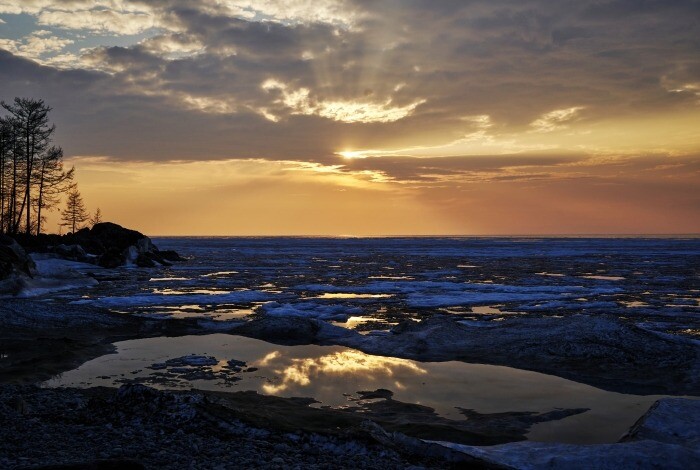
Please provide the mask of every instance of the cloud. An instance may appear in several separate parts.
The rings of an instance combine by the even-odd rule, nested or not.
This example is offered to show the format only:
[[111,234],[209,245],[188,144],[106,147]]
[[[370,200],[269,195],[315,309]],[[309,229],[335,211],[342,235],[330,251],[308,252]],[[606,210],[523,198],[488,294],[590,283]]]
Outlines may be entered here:
[[231,13],[236,14],[241,10],[253,12],[253,16],[260,15],[273,20],[290,23],[306,23],[321,22],[344,26],[352,26],[363,14],[363,10],[351,1],[325,0],[228,0],[219,4],[229,8]]
[[[419,105],[424,104],[425,100],[419,99],[404,106],[392,106],[392,98],[379,103],[368,100],[335,100],[327,101],[320,99],[314,99],[310,96],[311,92],[308,88],[291,89],[285,84],[270,78],[261,85],[266,92],[279,92],[281,97],[275,100],[275,104],[281,104],[290,109],[292,114],[307,115],[315,115],[341,122],[352,123],[358,122],[365,123],[379,122],[384,123],[397,121],[411,115]],[[267,118],[275,122],[279,120],[277,116],[271,113],[266,107],[260,111]]]
[[130,35],[137,34],[157,26],[157,21],[147,12],[123,12],[111,10],[95,10],[63,11],[50,10],[41,12],[37,17],[38,24],[73,30],[80,30],[101,33],[115,33],[123,35]]
[[568,123],[576,119],[585,107],[581,106],[567,108],[551,111],[544,114],[530,124],[536,132],[551,132],[559,129],[566,128]]
[[11,14],[18,14],[22,13],[34,16],[39,25],[71,30],[78,30],[102,33],[129,34],[136,34],[162,24],[154,8],[146,4],[124,0],[72,0],[65,2],[57,2],[49,0],[24,0],[20,1],[2,0],[0,4],[0,13]]
[[[21,39],[5,38],[1,45],[15,55],[38,61],[51,70],[4,57],[3,99],[32,92],[46,98],[60,114],[59,130],[76,153],[110,154],[125,159],[265,158],[337,163],[339,151],[352,156],[456,156],[541,151],[635,153],[649,138],[634,148],[629,135],[614,136],[615,124],[634,118],[649,119],[639,128],[659,129],[654,150],[688,152],[695,134],[687,126],[698,114],[697,76],[700,66],[695,39],[700,28],[693,20],[698,10],[696,2],[651,3],[586,1],[569,3],[530,0],[519,2],[433,2],[420,0],[397,7],[394,2],[336,1],[214,1],[155,0],[148,2],[124,0],[18,1],[0,0],[0,13],[31,15],[38,24]],[[163,138],[159,146],[138,134],[144,129]],[[668,132],[660,122],[672,123],[683,132]],[[84,129],[91,135],[78,137],[78,129]]]
[[38,31],[17,40],[5,39],[0,39],[0,48],[7,50],[15,54],[21,55],[41,62],[45,61],[47,54],[60,52],[67,46],[75,42],[70,39],[55,36],[46,31]]

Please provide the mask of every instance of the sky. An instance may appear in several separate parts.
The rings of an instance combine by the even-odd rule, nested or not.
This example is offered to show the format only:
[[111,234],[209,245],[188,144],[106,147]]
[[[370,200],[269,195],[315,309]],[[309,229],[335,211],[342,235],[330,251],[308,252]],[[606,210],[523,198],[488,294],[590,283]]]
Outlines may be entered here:
[[[545,234],[679,234],[700,233],[700,0],[383,0],[148,0],[0,0],[0,100],[11,101],[15,96],[43,98],[52,108],[56,144],[62,146],[90,211],[99,207],[105,218],[151,235],[331,235],[335,236]],[[51,214],[49,228],[56,227],[57,212]]]

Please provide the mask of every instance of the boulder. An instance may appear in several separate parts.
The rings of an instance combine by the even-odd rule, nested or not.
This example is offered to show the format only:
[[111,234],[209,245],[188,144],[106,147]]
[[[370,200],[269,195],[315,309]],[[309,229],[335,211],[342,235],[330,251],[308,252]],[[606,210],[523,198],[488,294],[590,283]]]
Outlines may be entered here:
[[142,247],[144,251],[148,251],[148,247],[153,248],[153,245],[148,237],[137,231],[124,228],[116,224],[107,222],[95,224],[84,237],[100,242],[107,250],[112,248],[116,249],[125,250],[132,246]]
[[112,269],[124,265],[126,261],[126,257],[122,251],[115,249],[110,249],[105,252],[102,256],[100,256],[97,262],[98,265],[104,268]]
[[13,274],[22,274],[32,277],[36,272],[36,266],[32,259],[28,256],[23,248],[11,237],[4,235],[0,235],[0,279],[4,279]]
[[155,267],[156,263],[152,258],[147,255],[150,253],[139,253],[135,260],[135,264],[139,267]]
[[307,344],[315,341],[320,328],[320,322],[312,319],[301,317],[267,317],[263,316],[250,321],[246,322],[235,328],[235,333],[281,344]]
[[172,250],[160,250],[159,249],[158,254],[163,260],[168,261],[185,261],[185,259],[181,257],[178,253]]
[[65,259],[76,261],[84,262],[87,258],[87,254],[81,245],[76,244],[70,245],[61,244],[54,247],[52,251],[56,254]]
[[22,286],[25,279],[36,275],[36,266],[33,260],[28,256],[24,250],[13,238],[4,235],[0,235],[0,294],[8,293],[15,294]]

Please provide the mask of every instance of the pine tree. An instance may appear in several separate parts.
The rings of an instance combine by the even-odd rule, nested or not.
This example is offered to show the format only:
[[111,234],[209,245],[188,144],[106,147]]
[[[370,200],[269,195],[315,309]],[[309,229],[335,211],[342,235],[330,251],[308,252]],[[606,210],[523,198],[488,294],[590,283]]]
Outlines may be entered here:
[[[18,233],[23,214],[26,215],[25,230],[28,235],[33,225],[31,219],[33,203],[32,196],[32,189],[35,172],[35,165],[42,154],[48,149],[55,126],[49,124],[48,115],[52,108],[46,105],[42,99],[16,98],[12,104],[0,102],[1,106],[10,113],[10,117],[15,129],[13,157],[14,169],[12,194],[13,202],[13,210],[12,233]],[[19,200],[19,186],[21,184],[22,198],[19,210],[15,209]],[[23,174],[18,174],[20,158],[22,158]]]
[[37,235],[41,233],[41,228],[45,218],[42,214],[43,209],[49,210],[59,203],[61,194],[70,187],[74,176],[74,167],[65,172],[63,165],[63,150],[59,147],[52,147],[39,157],[35,167],[34,184],[37,188],[37,195],[35,199],[35,211],[37,215],[36,231]]
[[86,209],[80,193],[75,183],[68,192],[68,195],[66,204],[66,208],[62,215],[62,220],[66,226],[72,227],[72,233],[75,233],[77,228],[78,228],[89,219],[89,215]]
[[93,216],[90,220],[90,224],[93,226],[97,224],[102,222],[102,214],[100,208],[97,208]]

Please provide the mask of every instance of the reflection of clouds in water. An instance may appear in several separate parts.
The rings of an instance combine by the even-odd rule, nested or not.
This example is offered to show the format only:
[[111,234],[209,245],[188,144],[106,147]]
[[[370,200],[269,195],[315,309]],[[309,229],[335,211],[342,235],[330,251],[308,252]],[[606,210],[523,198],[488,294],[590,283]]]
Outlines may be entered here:
[[269,353],[262,359],[256,362],[255,365],[259,366],[260,367],[265,367],[269,365],[271,361],[281,356],[281,353],[278,351],[274,351],[270,353]]
[[[358,351],[342,351],[315,358],[295,358],[289,359],[290,365],[282,364],[274,372],[280,376],[280,383],[263,385],[263,390],[269,394],[279,393],[294,385],[307,386],[315,379],[323,375],[348,376],[361,376],[365,378],[392,377],[399,371],[408,372],[415,374],[426,374],[427,370],[419,367],[417,363],[409,360],[389,357],[383,357],[367,355]],[[277,351],[268,355],[259,362],[260,365],[267,365],[282,356]]]

